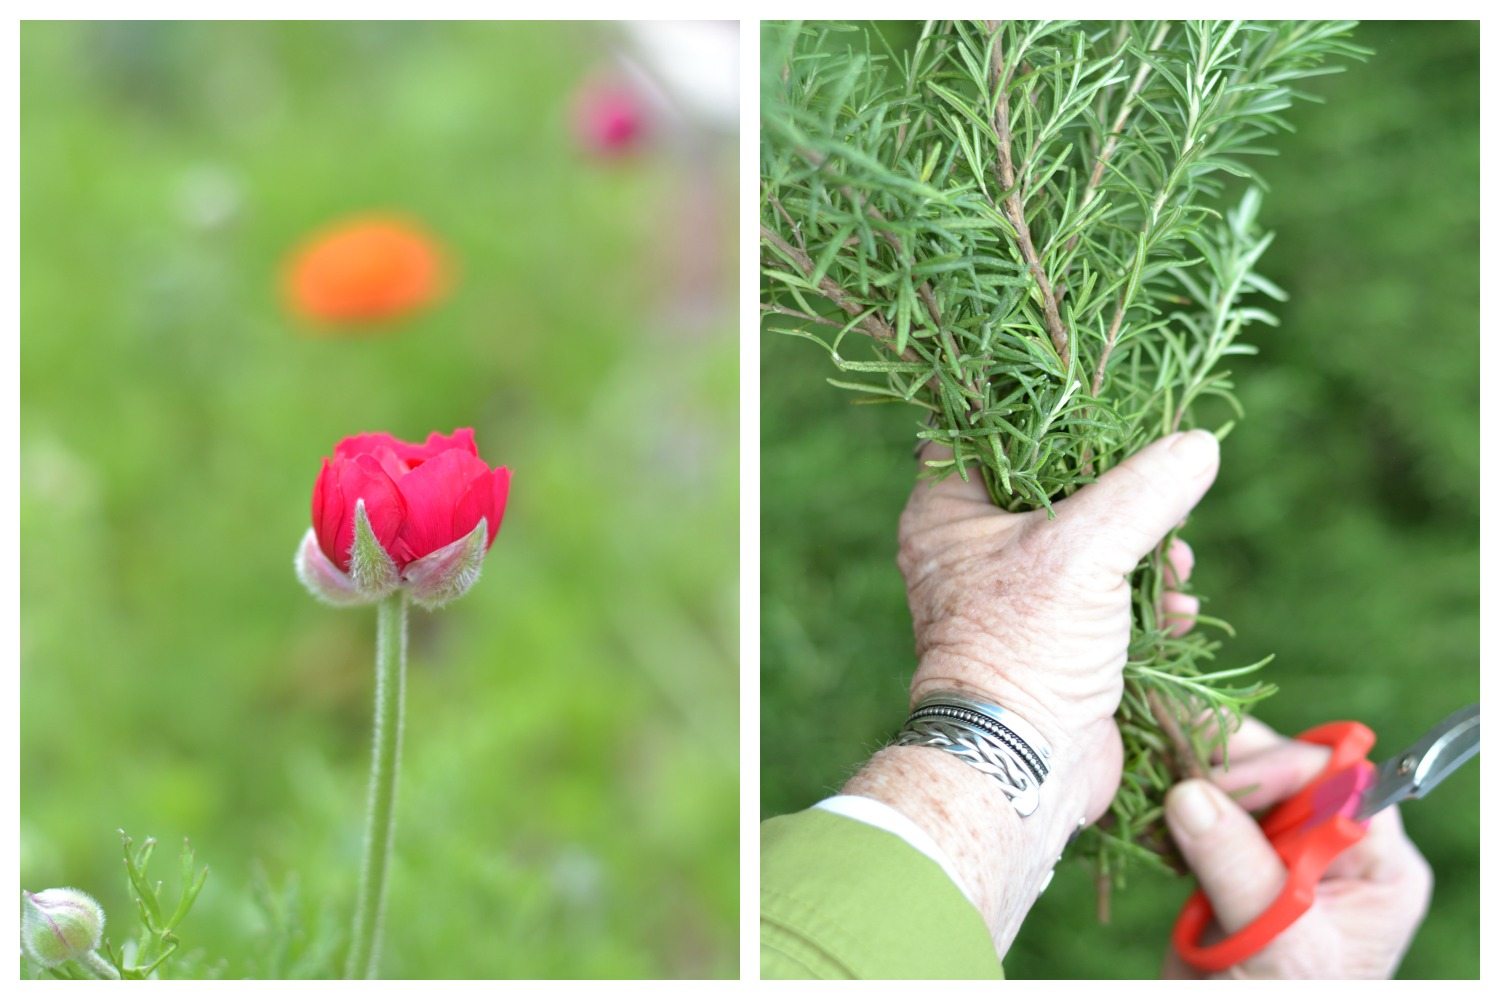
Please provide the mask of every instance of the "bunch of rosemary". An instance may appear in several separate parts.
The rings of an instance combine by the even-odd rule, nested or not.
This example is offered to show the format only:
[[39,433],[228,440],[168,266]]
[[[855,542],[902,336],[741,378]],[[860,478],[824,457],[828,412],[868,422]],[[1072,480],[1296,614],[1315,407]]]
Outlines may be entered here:
[[[1247,326],[1276,320],[1250,298],[1283,300],[1285,294],[1253,271],[1271,239],[1256,229],[1259,180],[1244,160],[1286,124],[1297,81],[1341,68],[1336,60],[1366,54],[1348,40],[1351,22],[1017,22],[929,22],[912,48],[873,53],[865,30],[835,23],[767,25],[763,46],[762,251],[766,328],[816,341],[846,378],[828,380],[875,402],[910,402],[924,413],[916,436],[951,446],[953,460],[928,463],[927,475],[980,475],[997,505],[1010,510],[1047,508],[1155,438],[1180,428],[1216,424],[1221,438],[1239,414],[1226,361],[1254,350],[1238,338]],[[1194,632],[1174,637],[1159,618],[1164,545],[1132,574],[1135,615],[1118,719],[1125,745],[1124,779],[1108,816],[1080,844],[1097,861],[1102,889],[1118,883],[1130,856],[1165,863],[1173,853],[1161,821],[1163,794],[1179,776],[1203,773],[1214,736],[1274,688],[1253,676],[1259,666],[1213,669],[1218,643],[1204,626],[1230,632],[1228,624],[1201,614]],[[1245,189],[1228,210],[1230,186]]]

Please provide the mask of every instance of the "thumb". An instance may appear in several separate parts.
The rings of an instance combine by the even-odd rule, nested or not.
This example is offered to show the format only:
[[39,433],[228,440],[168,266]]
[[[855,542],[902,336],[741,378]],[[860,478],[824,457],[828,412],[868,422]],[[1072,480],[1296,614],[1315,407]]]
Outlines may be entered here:
[[1170,435],[1148,445],[1057,506],[1057,524],[1088,536],[1101,567],[1124,576],[1174,528],[1183,521],[1211,485],[1219,467],[1218,439],[1206,431],[1194,430]]
[[1273,902],[1286,882],[1286,868],[1252,817],[1210,782],[1190,779],[1172,788],[1166,800],[1166,819],[1174,839],[1213,907],[1220,926],[1230,934],[1249,924]]

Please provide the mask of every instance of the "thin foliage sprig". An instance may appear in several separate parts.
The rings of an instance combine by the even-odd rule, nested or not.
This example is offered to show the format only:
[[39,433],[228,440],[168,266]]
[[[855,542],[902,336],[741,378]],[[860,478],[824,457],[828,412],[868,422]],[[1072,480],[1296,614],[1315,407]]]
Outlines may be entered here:
[[[73,924],[64,929],[45,916],[41,925],[44,935],[51,933],[72,954],[44,956],[33,962],[32,974],[61,979],[141,980],[163,978],[173,962],[182,963],[181,940],[176,932],[191,911],[205,885],[210,870],[199,866],[192,846],[185,838],[178,857],[178,889],[175,901],[169,903],[163,895],[164,881],[150,879],[149,865],[158,842],[150,836],[138,846],[121,830],[121,848],[128,892],[136,907],[140,930],[117,946],[104,928],[104,913],[95,901],[73,889],[49,890],[37,895],[25,894],[34,904],[59,894],[69,898],[60,911],[75,920],[81,913],[88,918],[90,931],[83,931]],[[189,955],[186,963],[201,974],[202,956]],[[23,949],[28,958],[36,958],[34,951]],[[23,945],[28,940],[23,928]]]
[[[860,29],[837,23],[767,25],[764,42],[761,244],[765,327],[819,343],[843,377],[828,380],[873,402],[907,402],[923,411],[917,437],[951,447],[952,459],[926,462],[924,476],[980,476],[996,505],[1008,510],[1047,508],[1160,435],[1215,419],[1221,438],[1241,415],[1227,363],[1254,350],[1239,337],[1248,326],[1276,321],[1258,302],[1286,297],[1254,269],[1271,240],[1255,225],[1261,185],[1247,158],[1268,152],[1303,79],[1341,69],[1339,61],[1366,54],[1347,39],[1352,22],[927,22],[914,46],[898,53]],[[1117,880],[1131,857],[1160,862],[1171,850],[1161,828],[1162,797],[1175,779],[1205,770],[1212,745],[1249,706],[1272,692],[1251,666],[1225,670],[1211,666],[1228,624],[1201,614],[1194,632],[1176,637],[1161,620],[1165,543],[1132,573],[1135,613],[1119,721],[1125,745],[1125,775],[1108,817],[1081,844],[1098,862],[1102,885]]]
[[179,949],[180,941],[175,931],[189,913],[206,883],[209,868],[197,866],[195,853],[189,841],[185,839],[179,852],[179,891],[176,903],[169,909],[164,906],[162,898],[163,883],[159,880],[152,882],[148,875],[148,867],[157,842],[154,837],[148,837],[138,848],[134,847],[132,839],[120,830],[123,860],[132,899],[136,903],[142,931],[127,953],[116,954],[106,940],[104,952],[117,969],[122,979],[147,979],[157,975]]

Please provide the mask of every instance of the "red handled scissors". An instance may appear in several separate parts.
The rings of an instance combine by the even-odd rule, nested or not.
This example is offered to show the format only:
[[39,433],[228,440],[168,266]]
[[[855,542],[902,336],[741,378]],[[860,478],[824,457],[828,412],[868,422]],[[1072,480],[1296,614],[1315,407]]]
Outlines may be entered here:
[[1423,797],[1479,751],[1479,706],[1473,705],[1451,714],[1413,745],[1377,767],[1366,758],[1376,739],[1370,729],[1357,722],[1331,722],[1299,734],[1299,740],[1332,748],[1330,762],[1312,782],[1261,819],[1260,826],[1288,869],[1287,880],[1278,898],[1250,925],[1214,944],[1199,943],[1215,914],[1201,888],[1185,904],[1173,931],[1173,947],[1188,964],[1205,971],[1222,971],[1257,954],[1312,906],[1319,881],[1331,862],[1343,851],[1363,838],[1371,816],[1396,802]]

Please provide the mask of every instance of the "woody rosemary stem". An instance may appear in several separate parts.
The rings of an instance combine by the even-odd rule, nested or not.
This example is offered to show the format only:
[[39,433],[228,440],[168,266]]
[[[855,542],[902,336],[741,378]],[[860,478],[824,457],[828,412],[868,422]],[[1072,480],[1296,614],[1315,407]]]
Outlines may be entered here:
[[394,836],[394,815],[404,713],[407,634],[407,597],[402,590],[378,604],[374,733],[364,853],[349,952],[345,972],[345,979],[376,978],[386,892],[385,887]]

